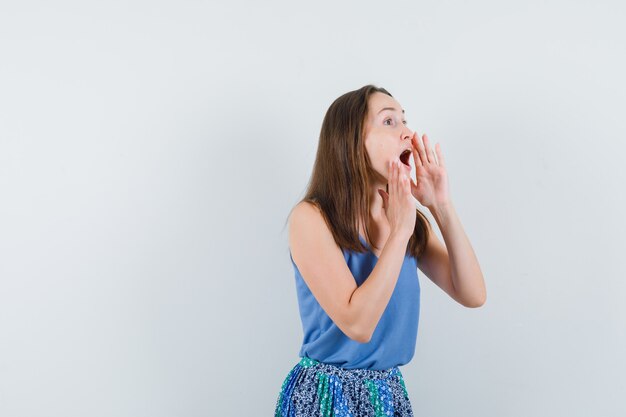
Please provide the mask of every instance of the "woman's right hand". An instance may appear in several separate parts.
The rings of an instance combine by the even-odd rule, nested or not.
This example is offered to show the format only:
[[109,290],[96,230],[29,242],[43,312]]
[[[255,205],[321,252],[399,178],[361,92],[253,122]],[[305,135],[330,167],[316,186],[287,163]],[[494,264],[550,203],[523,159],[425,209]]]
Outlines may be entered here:
[[391,229],[391,233],[395,233],[406,238],[408,240],[413,234],[416,221],[416,207],[414,199],[411,192],[411,186],[410,181],[400,166],[400,160],[389,161],[388,189],[388,193],[381,189],[377,190],[383,199],[383,208]]

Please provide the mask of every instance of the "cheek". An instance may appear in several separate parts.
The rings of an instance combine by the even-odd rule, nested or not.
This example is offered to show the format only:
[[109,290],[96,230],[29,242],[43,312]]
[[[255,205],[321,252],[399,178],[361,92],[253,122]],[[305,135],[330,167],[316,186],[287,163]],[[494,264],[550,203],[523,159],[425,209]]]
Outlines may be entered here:
[[377,157],[381,162],[384,166],[385,165],[389,162],[387,161],[393,160],[392,150],[387,146],[384,145],[386,144],[380,144],[377,150]]
[[375,169],[386,175],[387,171],[388,162],[394,159],[393,150],[385,140],[378,140],[371,138],[366,144],[366,149],[370,158],[372,164]]
[[370,154],[373,164],[376,169],[382,173],[386,173],[389,161],[393,160],[393,156],[390,148],[385,146],[384,144],[379,144],[372,150],[374,155]]

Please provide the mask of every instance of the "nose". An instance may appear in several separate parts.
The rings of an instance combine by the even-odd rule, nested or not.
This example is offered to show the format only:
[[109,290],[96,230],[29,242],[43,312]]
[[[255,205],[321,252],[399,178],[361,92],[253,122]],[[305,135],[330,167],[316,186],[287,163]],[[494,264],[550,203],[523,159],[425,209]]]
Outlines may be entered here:
[[403,128],[401,134],[403,136],[401,136],[403,140],[409,139],[410,140],[413,135],[413,132],[405,125],[403,125]]

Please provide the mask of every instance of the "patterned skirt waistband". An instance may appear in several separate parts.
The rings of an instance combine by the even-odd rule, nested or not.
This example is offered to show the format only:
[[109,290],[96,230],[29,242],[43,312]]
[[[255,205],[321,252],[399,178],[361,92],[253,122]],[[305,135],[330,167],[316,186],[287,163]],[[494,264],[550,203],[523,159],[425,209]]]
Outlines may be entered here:
[[275,417],[312,416],[355,417],[369,415],[379,417],[397,416],[413,417],[411,406],[402,374],[397,367],[381,370],[376,370],[361,368],[349,369],[311,359],[305,356],[292,368],[283,382],[276,405]]
[[336,375],[344,379],[386,379],[397,376],[400,374],[398,367],[394,367],[383,370],[378,370],[359,368],[352,369],[342,368],[336,365],[326,363],[303,356],[298,363],[304,368],[314,368],[317,370],[329,375]]

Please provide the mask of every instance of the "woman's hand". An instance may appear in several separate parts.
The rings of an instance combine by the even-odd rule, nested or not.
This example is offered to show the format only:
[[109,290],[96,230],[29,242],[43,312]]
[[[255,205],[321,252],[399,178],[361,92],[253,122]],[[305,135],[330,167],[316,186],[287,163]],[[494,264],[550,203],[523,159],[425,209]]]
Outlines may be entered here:
[[411,178],[411,195],[431,211],[435,208],[450,203],[448,187],[447,173],[445,167],[444,160],[439,142],[435,145],[437,160],[430,145],[430,141],[425,133],[422,137],[423,143],[419,139],[419,135],[415,131],[412,138],[413,154],[413,158],[415,163],[416,179],[415,183]]
[[416,221],[416,211],[415,201],[411,195],[410,177],[406,175],[399,159],[394,161],[390,161],[388,165],[389,170],[388,181],[388,193],[380,189],[378,190],[383,200],[383,208],[391,229],[391,233],[396,233],[408,240],[413,234]]

